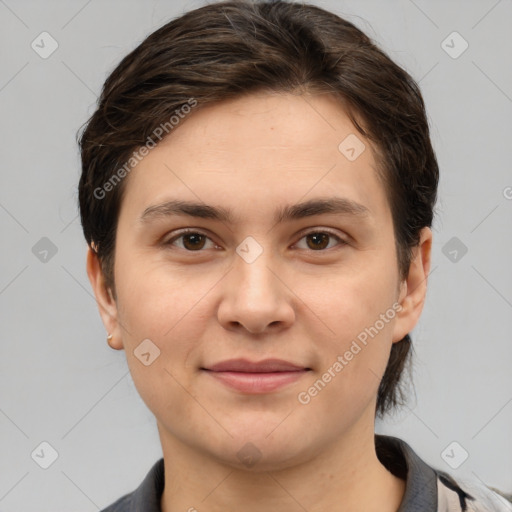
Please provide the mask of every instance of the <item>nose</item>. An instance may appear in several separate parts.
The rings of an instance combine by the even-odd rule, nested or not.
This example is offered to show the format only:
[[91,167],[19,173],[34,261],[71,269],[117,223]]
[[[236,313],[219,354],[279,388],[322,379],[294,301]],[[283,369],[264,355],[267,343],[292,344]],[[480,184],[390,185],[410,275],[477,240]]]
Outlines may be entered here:
[[274,332],[289,327],[294,322],[295,314],[292,301],[294,295],[283,282],[277,267],[265,252],[254,261],[249,263],[237,255],[233,267],[224,280],[223,296],[218,308],[217,314],[219,323],[228,330],[244,329],[253,334],[262,334],[266,332]]

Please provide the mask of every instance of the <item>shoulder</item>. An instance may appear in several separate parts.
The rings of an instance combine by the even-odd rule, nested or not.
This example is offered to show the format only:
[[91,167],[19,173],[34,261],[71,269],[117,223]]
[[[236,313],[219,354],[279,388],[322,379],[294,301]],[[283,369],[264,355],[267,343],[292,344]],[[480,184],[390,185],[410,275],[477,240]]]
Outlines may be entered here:
[[460,510],[470,512],[512,512],[512,505],[511,496],[506,494],[499,490],[492,488],[477,480],[473,479],[456,478],[443,471],[437,470],[438,480],[437,479],[439,511],[443,511]]
[[126,512],[131,511],[133,507],[131,506],[133,494],[133,492],[122,497],[116,501],[106,508],[101,510],[101,512]]
[[146,512],[161,512],[160,503],[161,496],[164,488],[164,461],[162,457],[154,464],[138,488],[132,492],[123,496],[100,512],[138,512],[142,510]]
[[377,455],[382,463],[391,473],[405,480],[406,484],[405,493],[399,512],[425,511],[450,512],[512,512],[511,496],[492,488],[477,480],[457,478],[443,471],[429,465],[402,439],[390,436],[376,435],[375,439]]

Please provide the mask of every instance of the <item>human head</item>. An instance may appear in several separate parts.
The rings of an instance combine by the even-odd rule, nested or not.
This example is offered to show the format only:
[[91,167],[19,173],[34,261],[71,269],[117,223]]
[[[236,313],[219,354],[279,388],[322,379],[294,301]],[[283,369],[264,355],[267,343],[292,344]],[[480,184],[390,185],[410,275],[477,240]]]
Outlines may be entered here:
[[[194,112],[211,105],[263,91],[286,92],[315,95],[330,94],[337,98],[357,130],[370,143],[378,164],[378,175],[383,184],[392,214],[399,274],[403,278],[407,277],[413,249],[418,244],[421,228],[431,226],[438,182],[438,165],[431,145],[424,104],[418,87],[412,78],[351,23],[318,7],[296,3],[228,1],[212,4],[189,12],[152,33],[116,67],[105,82],[97,108],[80,137],[82,165],[79,193],[81,220],[87,243],[96,250],[104,272],[106,284],[116,297],[114,274],[117,221],[129,174],[125,165],[139,148],[145,146],[160,126],[166,124],[171,138],[174,130],[168,125],[171,117],[186,113],[185,106]],[[412,341],[407,334],[401,341],[393,344],[387,368],[379,388],[376,413],[383,414],[402,400],[400,377],[408,359]]]

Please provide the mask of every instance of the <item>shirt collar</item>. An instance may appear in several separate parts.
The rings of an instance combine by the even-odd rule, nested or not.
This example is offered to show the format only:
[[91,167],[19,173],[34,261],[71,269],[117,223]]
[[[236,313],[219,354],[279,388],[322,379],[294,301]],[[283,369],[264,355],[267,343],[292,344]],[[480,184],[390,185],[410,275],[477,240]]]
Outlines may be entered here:
[[[405,441],[395,437],[375,434],[376,453],[380,461],[392,474],[405,480],[406,484],[405,493],[398,512],[437,512],[437,473],[419,457]],[[164,487],[164,459],[160,458],[153,466],[137,489],[132,493],[129,508],[121,510],[128,512],[137,512],[141,510],[148,512],[161,512],[160,502]]]
[[398,512],[436,512],[438,503],[437,488],[437,473],[421,459],[405,441],[395,437],[375,434],[376,453],[380,461],[392,474],[405,480],[406,484],[405,492]]

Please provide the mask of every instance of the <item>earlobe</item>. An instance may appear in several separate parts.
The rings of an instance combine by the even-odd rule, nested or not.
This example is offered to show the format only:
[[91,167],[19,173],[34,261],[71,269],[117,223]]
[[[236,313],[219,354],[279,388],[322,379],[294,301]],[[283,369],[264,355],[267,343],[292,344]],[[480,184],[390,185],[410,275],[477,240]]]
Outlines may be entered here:
[[399,300],[401,309],[396,316],[396,320],[393,333],[393,342],[398,342],[411,332],[416,325],[422,312],[426,296],[428,275],[430,271],[431,261],[432,231],[427,226],[421,230],[419,243],[414,249],[407,277],[401,285],[400,296]]
[[95,295],[100,315],[106,330],[110,337],[106,339],[108,343],[114,349],[119,350],[123,348],[121,333],[119,327],[118,318],[117,305],[110,288],[107,288],[104,276],[99,259],[95,251],[89,246],[87,254],[87,262],[86,266],[89,279]]

